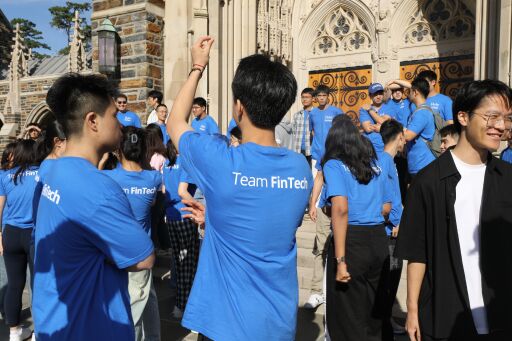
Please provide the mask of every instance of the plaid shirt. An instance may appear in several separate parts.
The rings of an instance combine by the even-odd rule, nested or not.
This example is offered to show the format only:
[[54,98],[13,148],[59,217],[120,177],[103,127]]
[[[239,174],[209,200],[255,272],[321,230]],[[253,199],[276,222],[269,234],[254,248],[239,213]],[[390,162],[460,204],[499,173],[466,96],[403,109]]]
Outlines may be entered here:
[[[294,114],[292,121],[292,150],[301,154],[302,138],[305,131],[305,153],[307,156],[311,155],[311,141],[310,137],[311,132],[309,119],[310,111],[302,110]],[[305,113],[307,115],[305,121],[304,117]]]

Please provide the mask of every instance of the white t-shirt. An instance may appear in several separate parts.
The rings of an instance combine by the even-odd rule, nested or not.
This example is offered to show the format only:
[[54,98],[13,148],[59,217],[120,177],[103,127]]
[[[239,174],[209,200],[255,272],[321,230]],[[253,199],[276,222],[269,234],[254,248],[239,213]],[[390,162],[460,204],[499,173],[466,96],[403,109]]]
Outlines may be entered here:
[[452,151],[452,154],[456,167],[460,174],[461,178],[456,187],[455,215],[457,224],[457,229],[466,284],[468,292],[470,306],[475,326],[478,334],[489,334],[486,310],[484,303],[482,291],[482,282],[480,264],[480,226],[481,206],[486,164],[472,165],[465,163],[456,157]]
[[156,123],[158,120],[157,114],[155,108],[150,114],[147,119],[147,125],[154,123]]

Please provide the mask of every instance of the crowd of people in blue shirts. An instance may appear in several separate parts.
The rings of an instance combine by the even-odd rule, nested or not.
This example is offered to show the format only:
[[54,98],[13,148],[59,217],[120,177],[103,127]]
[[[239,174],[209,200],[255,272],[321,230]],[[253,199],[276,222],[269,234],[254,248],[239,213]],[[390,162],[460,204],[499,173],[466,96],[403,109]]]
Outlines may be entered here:
[[[201,37],[191,48],[193,66],[169,113],[160,91],[149,92],[147,103],[152,109],[144,129],[138,115],[127,110],[128,96],[117,93],[108,80],[98,75],[67,74],[58,79],[48,91],[47,102],[56,118],[42,134],[8,144],[2,153],[0,180],[1,249],[7,281],[2,314],[10,330],[10,340],[114,340],[160,340],[160,317],[152,273],[156,248],[172,250],[171,270],[177,293],[173,314],[186,328],[198,332],[198,340],[294,340],[296,331],[298,299],[296,230],[301,226],[306,211],[316,223],[315,264],[311,295],[304,308],[314,309],[326,303],[325,332],[328,340],[393,340],[397,328],[391,316],[404,258],[410,261],[407,331],[411,340],[491,340],[499,340],[506,325],[490,312],[488,317],[465,308],[471,326],[458,328],[453,335],[429,326],[428,316],[417,315],[418,304],[429,304],[417,298],[434,269],[428,253],[418,251],[432,246],[418,226],[411,216],[420,214],[425,195],[414,195],[427,187],[426,180],[440,162],[451,162],[476,178],[475,171],[458,158],[470,144],[485,159],[491,150],[496,151],[501,140],[510,138],[512,90],[498,81],[473,82],[464,86],[453,104],[450,98],[435,92],[437,77],[433,71],[423,71],[410,83],[396,79],[385,86],[375,82],[367,88],[371,103],[360,108],[358,121],[330,103],[331,91],[326,85],[303,89],[301,98],[304,109],[292,116],[289,149],[279,146],[276,130],[298,95],[296,79],[287,67],[260,54],[241,59],[233,80],[233,118],[226,137],[220,134],[216,123],[207,113],[207,101],[194,95],[208,61],[213,38]],[[29,268],[34,331],[21,325],[22,296]],[[469,287],[469,304],[475,307],[488,287]],[[461,238],[462,263],[469,252]],[[449,313],[444,322],[451,326],[458,322]],[[510,145],[501,155],[507,162],[511,157]],[[484,107],[496,110],[479,114],[475,110]],[[460,210],[455,203],[455,215],[460,219]],[[495,291],[501,296],[505,282]],[[508,171],[504,163],[493,166]],[[490,183],[497,186],[509,178]]]

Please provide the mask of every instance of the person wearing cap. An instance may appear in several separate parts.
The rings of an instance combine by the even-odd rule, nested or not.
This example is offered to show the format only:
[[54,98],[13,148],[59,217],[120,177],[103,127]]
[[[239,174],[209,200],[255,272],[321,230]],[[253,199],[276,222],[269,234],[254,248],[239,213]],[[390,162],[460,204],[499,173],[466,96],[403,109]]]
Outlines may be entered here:
[[372,143],[378,156],[382,152],[384,149],[384,144],[380,135],[380,125],[391,118],[395,118],[395,112],[392,107],[385,102],[384,87],[379,83],[373,83],[368,87],[368,92],[372,103],[363,105],[359,111],[359,118],[365,135]]

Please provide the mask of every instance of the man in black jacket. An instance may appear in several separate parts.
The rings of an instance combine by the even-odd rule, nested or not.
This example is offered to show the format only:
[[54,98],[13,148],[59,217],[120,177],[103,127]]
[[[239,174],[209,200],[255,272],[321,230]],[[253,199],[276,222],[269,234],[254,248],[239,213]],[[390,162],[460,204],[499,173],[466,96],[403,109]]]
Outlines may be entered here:
[[498,150],[502,136],[512,129],[512,90],[500,81],[485,80],[469,82],[460,89],[453,104],[454,122],[460,133],[459,143],[421,171],[410,187],[401,223],[395,255],[408,261],[408,287],[406,328],[412,341],[453,340],[462,341],[485,340],[494,341],[510,339],[512,324],[512,206],[512,166],[493,157],[490,152]]

